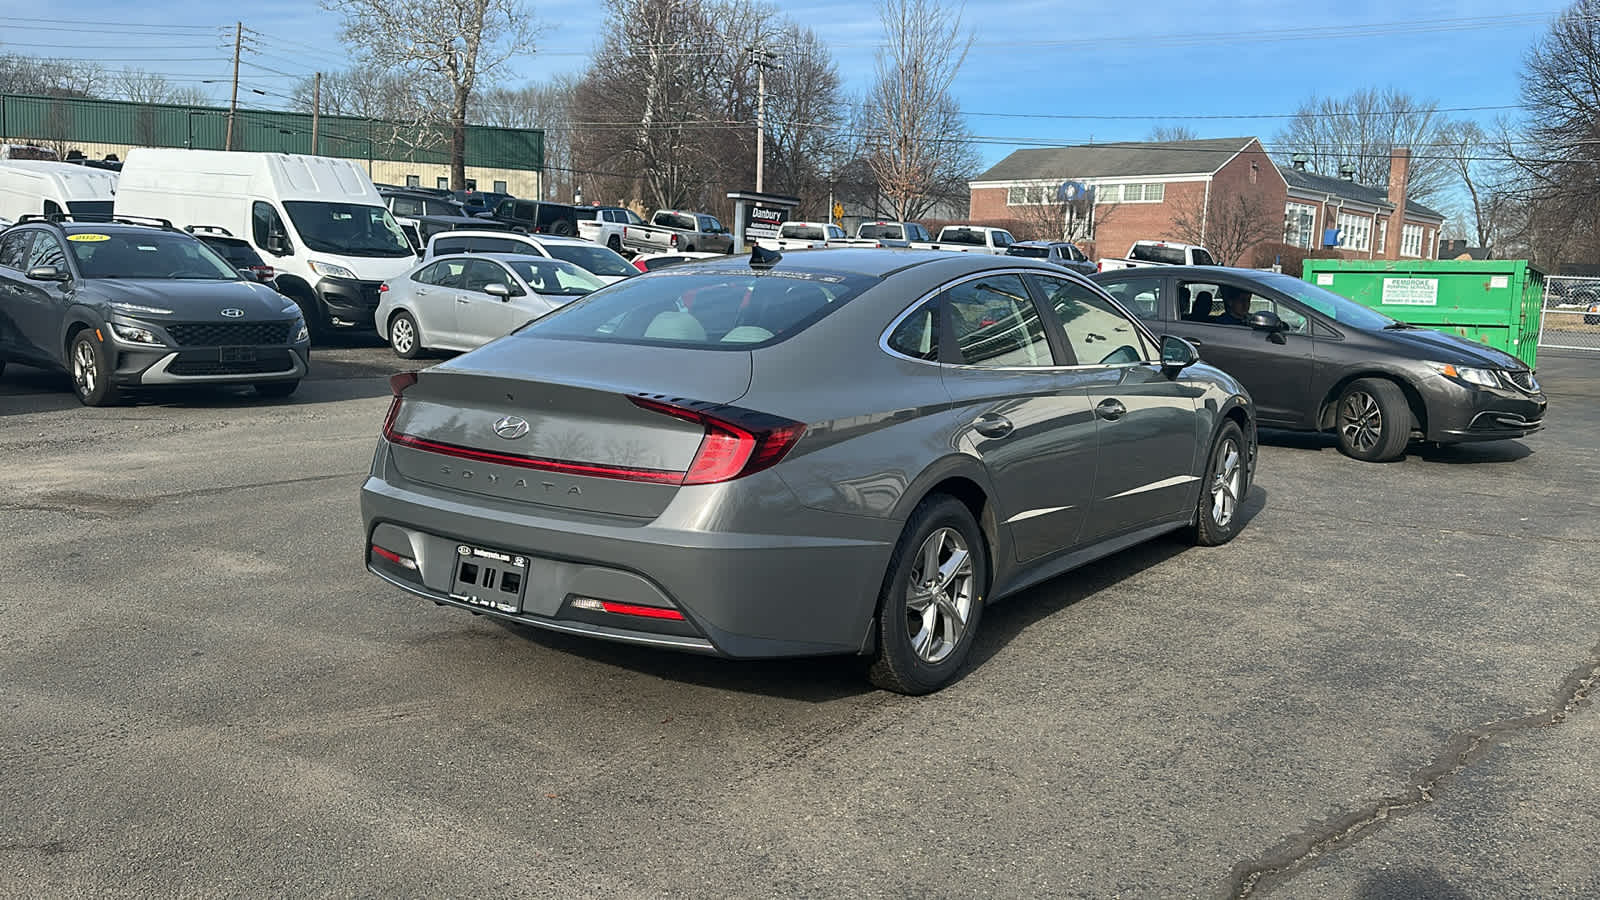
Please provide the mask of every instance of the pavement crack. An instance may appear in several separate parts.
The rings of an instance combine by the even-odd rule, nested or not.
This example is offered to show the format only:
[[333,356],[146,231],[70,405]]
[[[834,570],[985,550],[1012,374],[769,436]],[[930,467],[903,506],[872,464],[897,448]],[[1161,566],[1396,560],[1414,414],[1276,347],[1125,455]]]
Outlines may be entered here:
[[1563,679],[1550,706],[1532,715],[1498,720],[1459,731],[1450,738],[1431,762],[1411,775],[1408,790],[1369,803],[1356,810],[1292,835],[1261,857],[1236,863],[1220,896],[1241,900],[1284,882],[1319,859],[1373,833],[1390,822],[1418,808],[1438,801],[1437,792],[1450,779],[1483,757],[1510,734],[1559,726],[1590,701],[1600,677],[1600,645],[1595,645],[1588,658]]
[[113,496],[89,492],[73,491],[50,492],[19,500],[0,502],[0,511],[52,512],[94,519],[134,516],[156,503],[253,489],[354,478],[368,474],[365,469],[358,471],[309,476],[250,483],[211,486],[167,493],[135,496]]

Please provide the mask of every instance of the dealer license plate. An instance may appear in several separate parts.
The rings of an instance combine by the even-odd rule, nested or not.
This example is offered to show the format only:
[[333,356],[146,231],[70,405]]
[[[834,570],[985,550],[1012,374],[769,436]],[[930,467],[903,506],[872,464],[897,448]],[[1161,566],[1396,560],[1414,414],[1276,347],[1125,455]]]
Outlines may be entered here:
[[450,596],[458,601],[506,613],[520,613],[529,569],[529,558],[523,555],[511,554],[463,544],[458,546]]
[[256,349],[252,347],[221,347],[219,351],[221,363],[243,363],[256,361]]

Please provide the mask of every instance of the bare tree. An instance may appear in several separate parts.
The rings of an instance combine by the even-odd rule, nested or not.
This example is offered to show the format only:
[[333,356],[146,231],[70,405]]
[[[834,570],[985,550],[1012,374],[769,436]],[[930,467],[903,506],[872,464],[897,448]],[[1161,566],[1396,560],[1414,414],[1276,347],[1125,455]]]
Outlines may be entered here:
[[[487,125],[510,128],[537,128],[543,133],[545,175],[542,179],[548,198],[570,199],[581,184],[574,179],[572,159],[572,106],[578,80],[568,74],[542,85],[529,85],[515,89],[497,89],[484,92],[477,104],[476,122]],[[596,200],[614,199],[589,194]]]
[[[316,152],[330,151],[336,155],[353,156],[381,154],[403,158],[416,153],[437,151],[449,142],[449,126],[434,112],[442,107],[402,70],[357,66],[343,72],[323,73],[320,94],[321,115],[367,120],[360,124],[324,122]],[[291,107],[305,113],[312,112],[317,93],[312,77],[297,81],[292,93]]]
[[1447,157],[1466,194],[1466,207],[1457,213],[1463,221],[1462,236],[1480,247],[1492,247],[1497,244],[1512,197],[1510,187],[1511,175],[1504,162],[1497,158],[1496,144],[1477,122],[1463,121],[1454,124],[1443,133],[1440,153]]
[[1521,175],[1521,198],[1518,216],[1521,242],[1533,252],[1534,260],[1550,265],[1571,259],[1600,259],[1600,0],[1579,0],[1568,7],[1526,54],[1520,92],[1528,114],[1520,145],[1507,138],[1501,146]]
[[99,64],[77,61],[47,59],[17,54],[0,54],[0,93],[56,97],[93,97],[105,92],[105,71]]
[[1273,139],[1284,162],[1295,154],[1306,154],[1308,171],[1337,177],[1342,166],[1352,166],[1357,183],[1380,187],[1387,187],[1391,151],[1398,146],[1413,150],[1407,193],[1420,202],[1427,202],[1448,190],[1454,177],[1450,160],[1438,152],[1450,123],[1437,112],[1437,103],[1396,90],[1362,89],[1346,97],[1314,97],[1301,104],[1294,119]]
[[322,0],[325,7],[344,16],[343,40],[359,51],[365,64],[406,74],[447,112],[445,119],[450,137],[451,184],[454,189],[465,189],[465,152],[467,116],[475,91],[493,82],[512,55],[532,54],[536,23],[518,0]]
[[778,39],[782,67],[767,77],[767,123],[769,182],[778,192],[798,197],[803,201],[796,214],[802,218],[826,219],[832,217],[827,203],[832,175],[843,163],[843,144],[836,138],[845,118],[841,92],[842,79],[827,49],[811,29],[791,24]]
[[878,52],[874,82],[865,99],[859,128],[869,149],[867,160],[896,219],[908,220],[920,217],[963,184],[978,162],[966,124],[950,90],[974,38],[962,30],[959,11],[940,5],[939,0],[886,0],[879,13],[885,32],[885,46]]
[[1252,250],[1264,244],[1283,240],[1283,212],[1270,210],[1258,194],[1243,192],[1224,192],[1219,190],[1211,193],[1208,210],[1206,197],[1199,195],[1177,209],[1173,221],[1174,232],[1181,242],[1205,246],[1218,263],[1225,266],[1245,265]]
[[1102,226],[1117,214],[1118,204],[1096,204],[1093,189],[1083,192],[1066,192],[1063,184],[1040,183],[1024,189],[1027,203],[1009,206],[1015,216],[1014,221],[1032,239],[1057,241],[1064,240],[1079,243],[1093,240],[1095,228]]
[[1185,125],[1169,125],[1159,125],[1152,127],[1146,138],[1149,142],[1176,142],[1197,140],[1198,136],[1194,130]]

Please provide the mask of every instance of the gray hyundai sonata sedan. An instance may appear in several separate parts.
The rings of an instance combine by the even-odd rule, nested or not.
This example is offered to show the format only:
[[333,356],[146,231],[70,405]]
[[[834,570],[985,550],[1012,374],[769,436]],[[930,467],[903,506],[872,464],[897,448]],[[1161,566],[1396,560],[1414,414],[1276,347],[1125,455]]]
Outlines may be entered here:
[[1234,378],[1198,362],[1194,347],[1175,337],[1159,342],[1131,315],[1083,277],[1026,259],[918,251],[834,249],[685,264],[609,286],[454,360],[391,380],[394,396],[362,498],[368,570],[392,584],[435,602],[562,632],[731,657],[854,654],[870,657],[873,683],[904,694],[935,691],[961,671],[987,603],[1139,542],[1182,529],[1201,545],[1223,544],[1237,531],[1257,449],[1252,401]]

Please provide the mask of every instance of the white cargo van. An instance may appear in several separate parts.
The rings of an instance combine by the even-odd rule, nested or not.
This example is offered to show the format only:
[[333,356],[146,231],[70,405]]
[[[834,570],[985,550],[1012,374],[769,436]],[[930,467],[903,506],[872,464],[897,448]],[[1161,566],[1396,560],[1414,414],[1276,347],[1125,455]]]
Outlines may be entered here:
[[135,148],[126,155],[116,198],[116,215],[164,218],[179,227],[219,226],[247,239],[277,271],[277,289],[298,303],[315,334],[336,327],[372,328],[381,283],[406,271],[416,263],[416,253],[366,173],[355,161],[308,155],[173,149]]
[[69,215],[85,219],[110,217],[113,209],[113,197],[118,181],[118,173],[62,162],[0,159],[0,218],[14,222],[24,215]]

